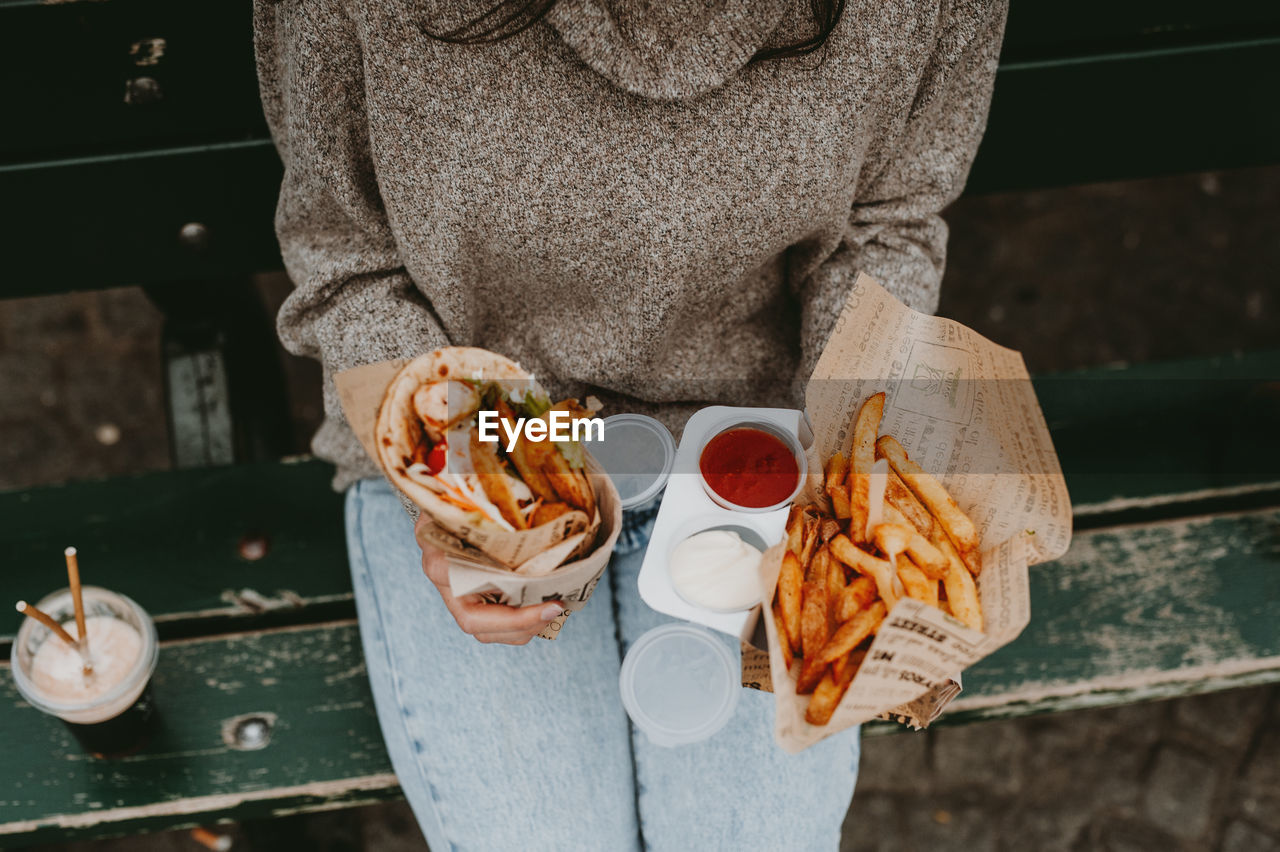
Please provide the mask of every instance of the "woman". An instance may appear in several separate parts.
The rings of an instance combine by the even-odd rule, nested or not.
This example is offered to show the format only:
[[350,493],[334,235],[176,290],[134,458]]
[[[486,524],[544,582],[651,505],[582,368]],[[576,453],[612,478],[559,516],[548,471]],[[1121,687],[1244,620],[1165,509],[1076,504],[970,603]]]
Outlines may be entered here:
[[344,422],[331,379],[341,369],[456,344],[483,346],[517,359],[557,395],[596,393],[611,411],[647,410],[678,426],[699,405],[789,403],[814,364],[856,272],[867,271],[917,310],[936,308],[947,231],[937,212],[959,194],[983,128],[1004,21],[1004,4],[987,0],[843,4],[842,0],[671,0],[509,0],[486,12],[485,3],[286,1],[256,7],[258,67],[266,113],[286,167],[276,224],[287,268],[297,287],[278,316],[286,348],[324,364],[326,419],[312,447],[337,465],[336,487],[347,490],[347,530],[362,636],[379,716],[395,769],[432,848],[834,848],[857,775],[856,729],[790,757],[772,745],[772,697],[748,691],[730,725],[706,743],[679,749],[658,749],[630,728],[617,696],[618,667],[628,643],[664,619],[639,602],[635,580],[649,518],[632,518],[604,585],[553,642],[528,640],[559,610],[555,605],[514,609],[453,597],[440,554],[417,546],[413,525]]

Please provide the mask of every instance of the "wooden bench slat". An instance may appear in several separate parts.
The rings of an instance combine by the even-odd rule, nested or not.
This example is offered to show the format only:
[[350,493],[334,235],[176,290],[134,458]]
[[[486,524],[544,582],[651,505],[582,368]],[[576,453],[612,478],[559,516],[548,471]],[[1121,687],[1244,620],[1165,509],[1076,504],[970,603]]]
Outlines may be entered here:
[[[0,134],[0,163],[266,136],[266,127],[259,101],[251,29],[251,3],[246,0],[202,4],[199,8],[157,0],[124,0],[108,3],[0,3],[0,79],[6,82],[6,119]],[[158,88],[158,98],[147,102],[125,101],[129,85],[140,78],[150,78]]]
[[[371,703],[355,624],[341,623],[165,643],[155,683],[157,705],[165,720],[164,735],[140,756],[108,765],[82,757],[62,727],[19,701],[7,672],[0,672],[0,698],[11,757],[0,769],[0,782],[14,793],[0,804],[0,834],[35,830],[23,840],[49,839],[64,833],[103,833],[172,827],[220,817],[238,819],[397,795]],[[1280,508],[1254,512],[1168,521],[1080,534],[1063,560],[1031,569],[1032,623],[1019,639],[964,673],[965,691],[942,724],[1117,704],[1280,680],[1280,539]],[[259,710],[278,714],[279,722],[271,744],[261,751],[237,752],[221,743],[222,721]],[[893,725],[871,725],[868,734],[899,730]]]
[[1250,512],[1171,520],[1077,534],[1063,559],[1031,569],[1032,621],[1020,637],[964,673],[965,693],[955,704],[951,722],[1119,704],[1280,681],[1280,511],[1274,508]]
[[1271,164],[1280,159],[1280,114],[1254,93],[1280,89],[1280,38],[1274,35],[1248,43],[1199,45],[1165,51],[1124,53],[1002,65],[997,75],[987,129],[965,188],[968,193],[1007,191]]
[[[75,3],[54,4],[9,0],[0,3],[0,80],[7,80],[7,132],[0,133],[0,162],[248,138],[266,138],[266,127],[259,107],[251,35],[251,4],[245,0],[205,4],[195,16],[185,7],[160,0],[118,0],[109,4]],[[1147,0],[1119,5],[1101,0],[1080,0],[1075,3],[1022,0],[1011,5],[1001,61],[1012,63],[1067,57],[1081,59],[1116,50],[1135,51],[1214,43],[1280,33],[1280,13],[1273,4],[1234,0],[1212,4]],[[138,77],[151,77],[160,88],[160,98],[150,103],[125,103],[126,85]],[[133,45],[162,38],[163,52]]]
[[1212,4],[1191,0],[1135,0],[1121,4],[1105,0],[1078,0],[1051,2],[1028,0],[1013,0],[1010,7],[1001,59],[1011,62],[1066,56],[1086,56],[1120,50],[1156,49],[1169,46],[1207,43],[1280,32],[1280,7],[1251,0],[1221,0]]
[[[350,616],[352,609],[340,498],[328,488],[333,469],[320,461],[307,461],[153,473],[129,478],[43,487],[0,494],[0,550],[17,570],[0,571],[0,601],[36,597],[63,583],[61,548],[71,543],[79,547],[86,580],[131,594],[160,621],[164,636],[199,635],[255,624]],[[1036,384],[1080,518],[1096,528],[1126,517],[1124,505],[1153,506],[1140,519],[1184,513],[1189,492],[1210,512],[1241,488],[1264,487],[1257,495],[1274,506],[1280,496],[1280,455],[1274,452],[1272,438],[1280,429],[1280,387],[1265,377],[1280,376],[1280,351],[1243,356],[1089,371],[1037,378]],[[254,532],[266,535],[270,545],[265,559],[245,562],[236,553],[241,538]],[[0,653],[16,628],[16,619],[0,621]],[[263,604],[277,608],[264,616],[254,606]]]
[[[281,267],[272,222],[282,170],[260,117],[248,39],[248,5],[211,6],[210,44],[175,38],[170,65],[156,65],[157,79],[171,73],[181,82],[165,101],[137,111],[100,87],[119,87],[138,70],[125,58],[111,61],[90,50],[93,63],[124,63],[105,76],[97,64],[33,89],[25,64],[7,65],[0,50],[0,77],[19,98],[0,140],[0,230],[9,246],[6,297],[128,285],[205,281]],[[1255,92],[1280,90],[1280,13],[1224,10],[1224,27],[1201,29],[1203,15],[1181,7],[1166,15],[1155,2],[1133,12],[1096,44],[1056,43],[1047,34],[1066,17],[1102,27],[1109,16],[1085,16],[1064,3],[1043,14],[1023,12],[1019,2],[1011,19],[1007,58],[998,73],[988,127],[966,189],[970,192],[999,191],[1280,163],[1280,114]],[[166,8],[149,2],[0,8],[5,20],[43,16],[113,16],[121,8]],[[189,221],[208,226],[211,243],[198,253],[179,244],[178,230]],[[46,40],[30,36],[30,27],[0,26],[13,39],[11,56],[45,48]],[[225,59],[208,59],[205,50],[225,43],[238,45]],[[1037,21],[1020,49],[1019,21],[1030,15]],[[157,34],[141,24],[149,11],[120,32]],[[1182,33],[1169,47],[1164,26]],[[46,259],[53,254],[62,260],[51,268]],[[33,117],[22,120],[23,100]]]
[[[78,835],[135,832],[376,801],[397,795],[398,789],[385,752],[364,669],[358,631],[352,622],[164,643],[152,690],[162,722],[152,743],[136,756],[105,762],[86,757],[63,726],[20,701],[6,666],[0,666],[0,706],[4,707],[6,758],[0,769],[0,848],[15,834],[25,844]],[[277,716],[268,746],[254,751],[236,750],[228,745],[222,729],[229,719],[260,712]]]
[[[11,250],[3,295],[7,298],[130,285],[182,285],[194,281],[220,281],[282,266],[273,220],[283,170],[269,139],[244,142],[197,146],[136,154],[109,155],[20,167],[0,167],[0,231]],[[187,223],[199,223],[207,227],[208,243],[200,248],[187,247],[178,236]],[[60,257],[59,264],[49,265],[50,255]]]
[[[1035,377],[1034,384],[1076,507],[1192,493],[1209,494],[1246,486],[1280,482],[1280,453],[1275,452],[1274,437],[1280,430],[1280,350],[1229,356],[1092,369]],[[1093,518],[1094,525],[1110,522],[1105,518]]]
[[[74,544],[79,550],[84,583],[115,589],[134,598],[157,619],[162,635],[236,629],[233,625],[269,615],[282,619],[315,621],[326,615],[351,615],[351,583],[347,565],[341,496],[331,491],[332,466],[312,460],[296,462],[162,472],[132,477],[0,493],[0,552],[4,553],[6,570],[0,572],[0,601],[33,600],[66,583],[61,548]],[[245,536],[262,536],[268,545],[265,557],[248,562],[238,554]],[[7,644],[18,627],[14,618],[0,620],[0,644]]]

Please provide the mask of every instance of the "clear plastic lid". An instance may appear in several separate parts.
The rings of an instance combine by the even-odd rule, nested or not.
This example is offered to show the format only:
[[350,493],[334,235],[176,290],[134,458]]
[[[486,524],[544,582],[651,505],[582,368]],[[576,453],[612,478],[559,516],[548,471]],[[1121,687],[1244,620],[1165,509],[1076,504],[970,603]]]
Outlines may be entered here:
[[618,414],[604,419],[604,440],[590,443],[587,448],[612,479],[619,492],[622,509],[627,510],[638,509],[650,505],[659,497],[669,477],[675,461],[676,445],[670,432],[659,420],[640,414]]
[[620,688],[623,705],[633,722],[656,745],[670,747],[695,743],[707,739],[719,731],[733,715],[741,690],[739,665],[723,642],[705,630],[685,623],[670,623],[651,629],[641,636],[626,654],[620,671]]

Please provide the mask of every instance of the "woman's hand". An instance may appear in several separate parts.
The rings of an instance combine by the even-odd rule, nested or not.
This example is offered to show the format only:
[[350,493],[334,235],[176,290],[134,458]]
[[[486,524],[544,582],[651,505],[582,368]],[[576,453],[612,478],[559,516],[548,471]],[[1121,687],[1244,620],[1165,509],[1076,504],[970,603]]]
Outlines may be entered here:
[[[477,594],[458,597],[452,593],[448,575],[448,558],[444,553],[424,541],[419,534],[418,541],[423,553],[423,571],[435,585],[447,607],[462,630],[483,643],[498,643],[523,646],[563,611],[562,603],[553,601],[520,608],[483,602]],[[414,533],[419,533],[425,516],[420,514]]]

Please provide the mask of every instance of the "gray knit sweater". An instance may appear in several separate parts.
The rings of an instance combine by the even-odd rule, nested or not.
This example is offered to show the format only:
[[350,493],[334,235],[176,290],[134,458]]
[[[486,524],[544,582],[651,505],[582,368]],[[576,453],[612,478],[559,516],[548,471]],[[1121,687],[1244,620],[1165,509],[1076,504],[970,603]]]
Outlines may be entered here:
[[595,393],[614,411],[655,412],[677,431],[693,407],[711,402],[794,405],[857,271],[866,271],[919,311],[936,309],[947,230],[937,213],[960,193],[984,126],[1006,10],[1003,0],[852,2],[820,54],[747,64],[757,49],[803,39],[813,26],[805,0],[560,0],[546,20],[506,42],[475,46],[446,45],[423,34],[468,20],[492,1],[259,0],[254,11],[258,69],[265,111],[286,169],[275,223],[286,266],[296,288],[278,315],[279,332],[288,351],[322,360],[326,419],[313,443],[314,453],[338,465],[337,488],[377,471],[343,420],[331,375],[350,366],[412,355],[446,344],[482,346],[517,359],[557,395]]

